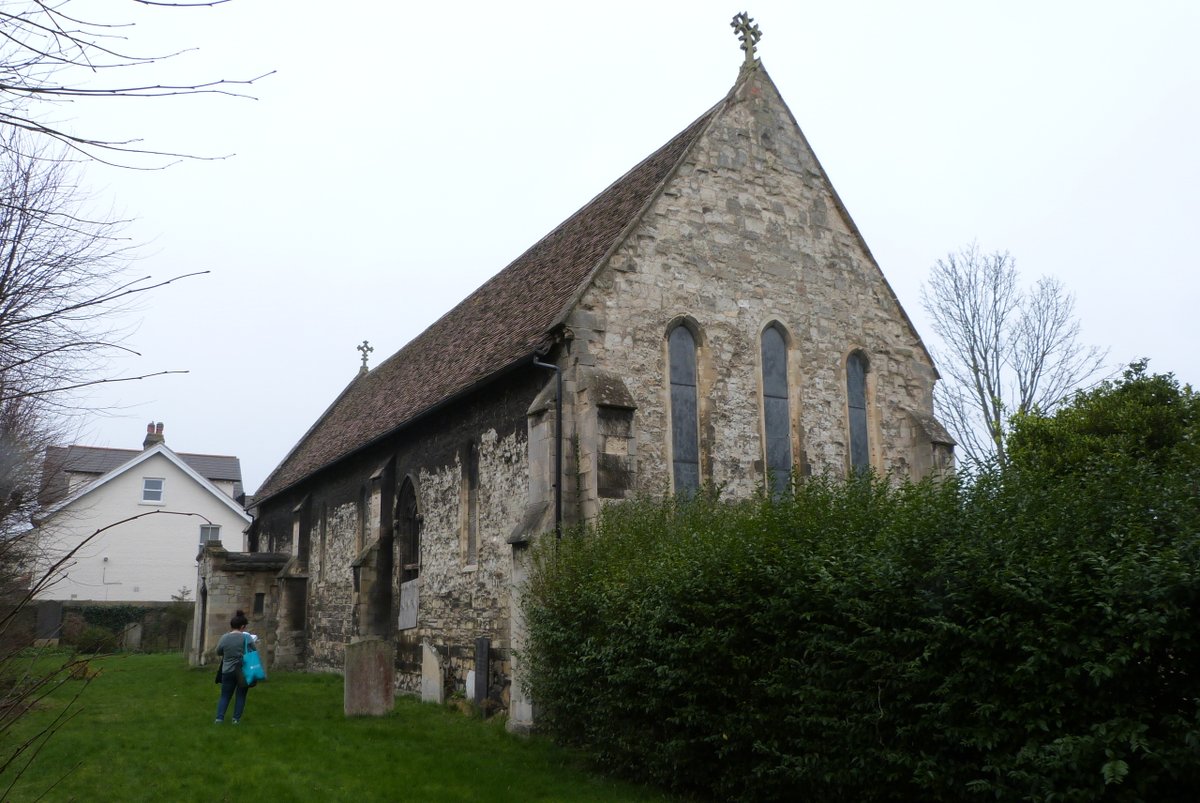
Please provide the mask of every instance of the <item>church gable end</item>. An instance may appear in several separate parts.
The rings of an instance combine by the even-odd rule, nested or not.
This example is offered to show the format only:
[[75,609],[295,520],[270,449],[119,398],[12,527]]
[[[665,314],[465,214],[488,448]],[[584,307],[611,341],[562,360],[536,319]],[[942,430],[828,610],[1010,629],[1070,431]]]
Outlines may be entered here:
[[[640,485],[648,491],[664,488],[682,458],[676,408],[671,342],[675,321],[687,320],[695,333],[699,433],[685,441],[698,444],[701,481],[716,483],[741,496],[764,484],[769,466],[786,454],[799,471],[845,473],[851,467],[851,419],[868,433],[874,470],[905,476],[927,473],[930,460],[914,458],[915,438],[910,410],[931,411],[935,370],[929,356],[772,81],[760,65],[749,66],[644,215],[596,275],[567,320],[573,336],[572,355],[580,363],[623,375],[636,402]],[[784,370],[789,386],[786,405],[764,384],[763,331],[771,326],[785,339]],[[847,398],[847,356],[860,352],[872,368],[863,385],[869,404],[853,413]],[[781,414],[789,417],[791,433],[768,416]],[[768,455],[768,422],[776,446]]]

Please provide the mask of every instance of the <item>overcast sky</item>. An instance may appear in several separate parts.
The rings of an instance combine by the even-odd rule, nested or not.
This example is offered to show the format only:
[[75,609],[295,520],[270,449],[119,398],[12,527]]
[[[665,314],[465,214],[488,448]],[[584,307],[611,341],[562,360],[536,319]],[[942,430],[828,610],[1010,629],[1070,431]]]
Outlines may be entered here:
[[[182,163],[154,173],[90,167],[85,182],[118,211],[137,218],[129,233],[145,247],[132,272],[161,278],[201,269],[212,273],[157,292],[142,306],[130,344],[143,355],[112,366],[127,375],[177,368],[190,373],[108,387],[91,401],[106,412],[89,417],[73,439],[90,445],[139,448],[148,420],[165,421],[167,443],[178,451],[238,455],[248,491],[255,490],[358,371],[360,341],[370,340],[372,368],[726,94],[742,61],[727,2],[330,3],[239,0],[213,8],[172,10],[109,1],[77,4],[118,20],[136,20],[127,48],[141,53],[199,47],[156,68],[154,82],[243,78],[276,69],[251,90],[257,100],[205,97],[113,101],[59,110],[60,118],[89,135],[143,138],[149,147],[233,158]],[[970,243],[1011,252],[1026,280],[1054,274],[1075,294],[1086,342],[1111,349],[1112,366],[1148,356],[1152,368],[1200,385],[1195,245],[1200,199],[1200,2],[816,2],[761,0],[747,9],[762,30],[761,57],[905,308],[925,338],[932,339],[919,290],[935,260]]]

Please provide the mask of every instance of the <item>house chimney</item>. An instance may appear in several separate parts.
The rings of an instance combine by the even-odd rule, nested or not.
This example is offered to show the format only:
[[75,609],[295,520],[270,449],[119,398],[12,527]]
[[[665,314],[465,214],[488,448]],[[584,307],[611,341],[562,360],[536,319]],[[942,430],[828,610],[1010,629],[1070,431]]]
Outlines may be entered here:
[[150,422],[147,426],[147,433],[143,445],[144,450],[164,442],[163,427],[163,422]]

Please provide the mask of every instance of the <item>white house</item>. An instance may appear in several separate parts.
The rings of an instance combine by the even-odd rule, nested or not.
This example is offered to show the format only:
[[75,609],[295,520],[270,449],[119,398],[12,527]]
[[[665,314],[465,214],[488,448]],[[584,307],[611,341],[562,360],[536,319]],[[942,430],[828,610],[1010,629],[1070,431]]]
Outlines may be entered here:
[[35,522],[38,532],[34,581],[61,561],[52,581],[36,595],[41,599],[146,602],[166,602],[185,588],[195,595],[197,555],[203,542],[215,539],[239,545],[251,520],[238,500],[241,494],[240,465],[236,457],[176,453],[165,445],[161,423],[149,427],[142,451],[71,446],[48,449],[42,494],[43,508]]

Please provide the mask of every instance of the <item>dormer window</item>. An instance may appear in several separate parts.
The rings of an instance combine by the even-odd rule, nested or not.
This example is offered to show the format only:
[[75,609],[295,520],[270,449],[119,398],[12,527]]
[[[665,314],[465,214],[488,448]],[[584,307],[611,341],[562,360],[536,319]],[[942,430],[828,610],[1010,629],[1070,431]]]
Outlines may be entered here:
[[143,478],[142,504],[162,504],[164,500],[164,490],[165,480],[162,478]]

